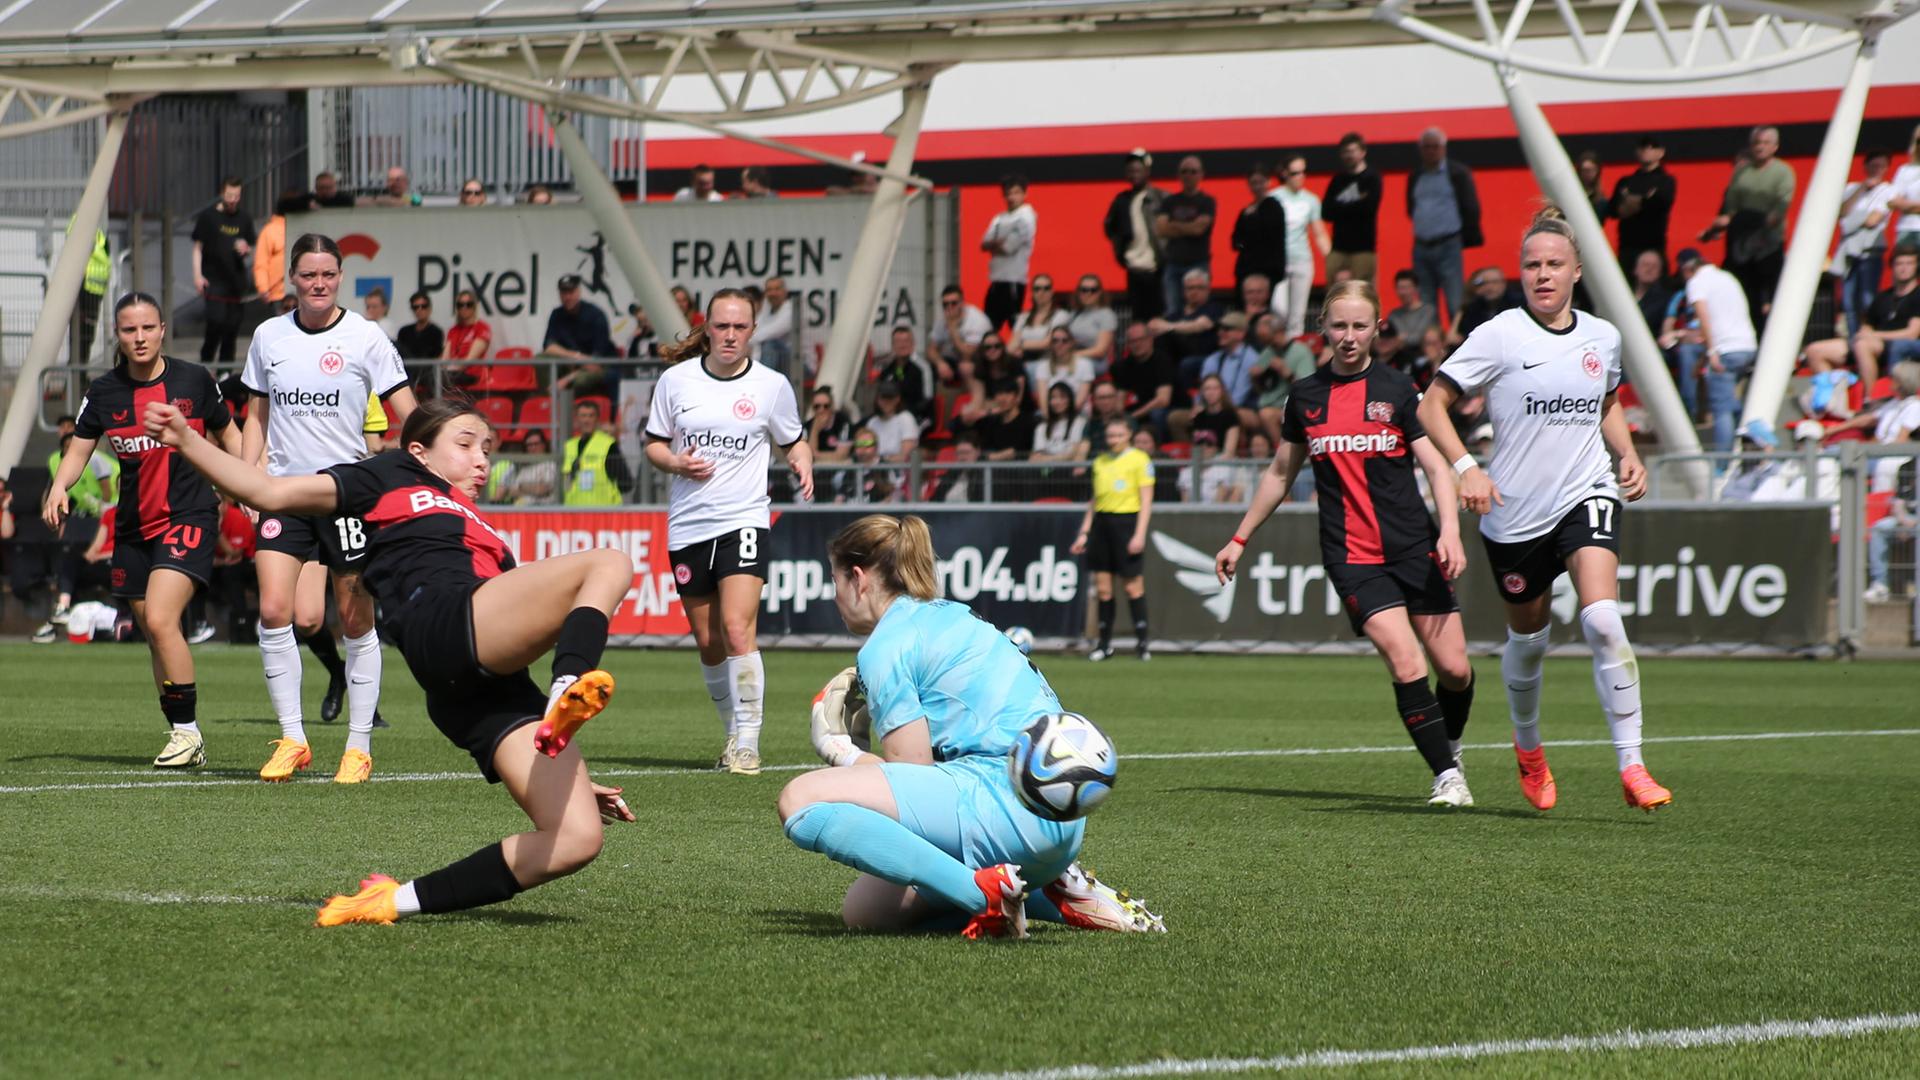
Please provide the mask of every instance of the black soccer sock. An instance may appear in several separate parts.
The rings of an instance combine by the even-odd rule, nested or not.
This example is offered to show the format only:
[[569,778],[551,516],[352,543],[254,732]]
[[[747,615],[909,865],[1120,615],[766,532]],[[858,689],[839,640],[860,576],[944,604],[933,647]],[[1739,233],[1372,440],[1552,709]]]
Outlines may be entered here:
[[506,862],[502,844],[494,843],[461,860],[412,881],[422,914],[442,913],[469,909],[505,901],[523,891]]
[[172,726],[184,726],[194,724],[196,720],[197,694],[196,684],[192,682],[183,683],[163,682],[159,698],[161,710],[167,723]]
[[1446,724],[1439,704],[1425,678],[1413,681],[1394,683],[1397,707],[1410,736],[1435,776],[1455,766],[1447,740]]
[[305,639],[304,643],[323,665],[332,679],[340,679],[345,677],[344,663],[330,630],[324,625],[313,634]]
[[1148,618],[1147,599],[1143,593],[1140,597],[1129,597],[1129,607],[1137,640],[1142,646],[1148,641]]
[[1435,696],[1444,714],[1448,738],[1453,741],[1459,741],[1468,722],[1474,694],[1475,681],[1471,677],[1466,686],[1457,690],[1450,689],[1436,680]]
[[552,671],[555,680],[569,675],[577,677],[597,668],[600,664],[608,633],[609,621],[608,615],[593,607],[582,606],[574,609],[566,616],[556,643]]
[[1116,600],[1110,597],[1098,600],[1098,647],[1104,650],[1110,647],[1113,627],[1116,611]]

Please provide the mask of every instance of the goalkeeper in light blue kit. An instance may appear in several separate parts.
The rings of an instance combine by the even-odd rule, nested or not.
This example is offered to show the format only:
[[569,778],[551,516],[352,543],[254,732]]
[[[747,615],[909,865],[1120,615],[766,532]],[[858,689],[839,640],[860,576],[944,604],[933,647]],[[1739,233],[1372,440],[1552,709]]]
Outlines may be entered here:
[[[881,930],[923,928],[951,921],[969,937],[1024,937],[1027,914],[1085,929],[1164,931],[1161,921],[1143,905],[1103,885],[1076,865],[1085,820],[1058,822],[1038,817],[1021,802],[1008,775],[1007,754],[1022,731],[1040,717],[1063,711],[1051,687],[1010,641],[962,604],[938,600],[932,540],[920,518],[869,515],[844,528],[830,544],[836,604],[850,632],[868,637],[858,656],[858,682],[863,682],[875,754],[856,744],[862,719],[854,668],[841,672],[814,701],[814,747],[831,767],[802,775],[784,787],[777,805],[787,835],[795,844],[865,872],[848,891],[842,914],[848,927]],[[1049,883],[1030,897],[1027,883]]]

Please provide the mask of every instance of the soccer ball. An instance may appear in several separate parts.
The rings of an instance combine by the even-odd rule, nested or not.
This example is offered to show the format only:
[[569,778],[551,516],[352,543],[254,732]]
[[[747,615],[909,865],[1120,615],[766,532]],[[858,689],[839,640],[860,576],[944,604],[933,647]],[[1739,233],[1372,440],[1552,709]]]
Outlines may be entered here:
[[1023,626],[1014,626],[1005,629],[1005,635],[1010,642],[1016,646],[1023,655],[1029,655],[1035,641],[1031,631]]
[[1087,816],[1109,795],[1117,780],[1117,755],[1109,739],[1085,716],[1068,712],[1041,717],[1019,736],[1009,756],[1009,776],[1021,801],[1038,816],[1057,821],[1068,821]]

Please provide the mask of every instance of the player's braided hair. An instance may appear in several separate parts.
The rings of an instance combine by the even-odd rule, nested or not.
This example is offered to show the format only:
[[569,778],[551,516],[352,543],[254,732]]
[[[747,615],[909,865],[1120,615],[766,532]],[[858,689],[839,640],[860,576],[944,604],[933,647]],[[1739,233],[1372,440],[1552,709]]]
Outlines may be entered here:
[[1565,239],[1573,251],[1576,263],[1582,261],[1578,240],[1571,225],[1558,205],[1549,202],[1543,205],[1533,218],[1523,236],[1522,243],[1523,252],[1526,243],[1538,235],[1555,235]]
[[[690,357],[703,357],[710,354],[710,343],[705,323],[691,329],[687,335],[675,342],[662,346],[660,352],[662,357],[669,366]],[[725,288],[714,293],[707,304],[707,318],[711,320],[714,305],[722,299],[738,299],[747,303],[751,311],[755,306],[753,297],[741,288]]]
[[929,529],[923,519],[912,515],[897,518],[889,515],[875,514],[860,518],[840,531],[829,544],[829,556],[834,569],[844,573],[858,566],[874,574],[894,594],[904,594],[923,601],[935,599],[938,595],[934,552]]

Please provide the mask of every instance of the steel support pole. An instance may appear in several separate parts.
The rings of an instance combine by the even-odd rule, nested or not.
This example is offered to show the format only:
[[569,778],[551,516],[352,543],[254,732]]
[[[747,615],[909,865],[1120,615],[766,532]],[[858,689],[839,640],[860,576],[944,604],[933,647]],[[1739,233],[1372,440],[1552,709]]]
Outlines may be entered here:
[[816,385],[832,387],[839,400],[849,400],[858,382],[858,372],[866,354],[881,294],[905,220],[907,186],[895,177],[911,173],[930,88],[931,77],[902,91],[903,107],[893,126],[893,143],[886,168],[890,176],[881,180],[872,201],[841,290],[826,348],[816,376]]
[[614,186],[601,169],[567,116],[548,110],[548,116],[573,175],[573,180],[623,273],[663,343],[671,342],[687,334],[690,328],[685,317],[671,296],[670,288],[646,250],[638,230]]
[[[120,101],[109,115],[94,163],[75,212],[70,232],[56,259],[46,289],[45,298],[4,421],[0,421],[0,468],[11,474],[25,448],[40,400],[39,377],[57,356],[74,310],[93,248],[93,235],[104,217],[107,198],[133,104]],[[102,311],[102,320],[110,318],[110,311]]]
[[1740,425],[1742,429],[1757,419],[1772,427],[1785,397],[1812,308],[1814,297],[1838,219],[1842,193],[1853,158],[1868,95],[1878,38],[1868,33],[1862,39],[1829,124],[1795,224],[1749,382]]
[[[1583,253],[1582,278],[1601,313],[1621,332],[1623,365],[1659,435],[1663,452],[1695,454],[1700,450],[1697,431],[1684,407],[1663,356],[1612,253],[1612,245],[1583,188],[1568,154],[1536,101],[1525,88],[1516,69],[1506,68],[1497,71],[1526,157],[1543,191],[1559,206],[1573,228]],[[1691,497],[1703,496],[1708,488],[1706,470],[1703,465],[1683,470],[1681,482]]]

